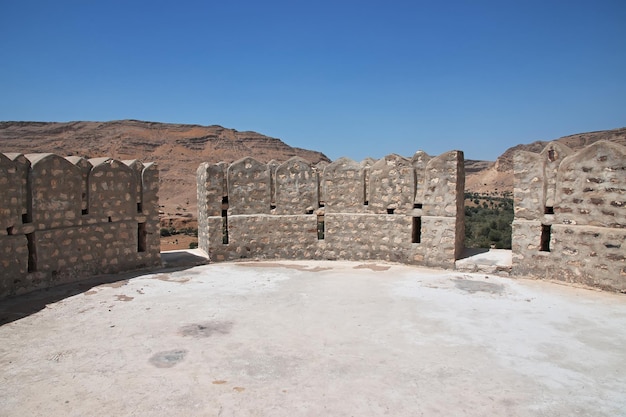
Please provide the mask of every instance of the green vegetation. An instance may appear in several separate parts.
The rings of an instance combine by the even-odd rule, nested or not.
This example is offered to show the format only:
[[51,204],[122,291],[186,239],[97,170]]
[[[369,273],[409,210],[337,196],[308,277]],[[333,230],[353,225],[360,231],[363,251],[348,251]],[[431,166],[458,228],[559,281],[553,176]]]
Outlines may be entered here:
[[511,249],[511,226],[514,216],[512,195],[508,192],[495,192],[487,195],[475,193],[465,193],[465,246],[471,248],[487,248],[494,247],[498,249]]
[[165,228],[162,227],[160,230],[160,236],[163,237],[174,236],[172,235],[182,234],[190,236],[197,237],[198,235],[198,230],[199,229],[190,227],[179,229],[177,229],[173,227]]

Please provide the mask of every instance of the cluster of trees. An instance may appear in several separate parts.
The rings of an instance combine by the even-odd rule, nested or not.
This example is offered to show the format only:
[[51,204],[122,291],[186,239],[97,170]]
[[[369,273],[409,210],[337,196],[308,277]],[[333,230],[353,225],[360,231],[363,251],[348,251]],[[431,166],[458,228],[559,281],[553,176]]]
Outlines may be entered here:
[[465,246],[471,248],[487,248],[494,247],[498,249],[511,249],[511,235],[512,231],[511,227],[514,215],[513,206],[513,200],[511,194],[506,192],[500,193],[483,194],[475,193],[465,193]]
[[160,236],[162,237],[166,237],[175,235],[180,234],[197,237],[198,235],[198,229],[196,228],[189,227],[185,228],[177,229],[173,227],[165,228],[163,226],[160,230]]

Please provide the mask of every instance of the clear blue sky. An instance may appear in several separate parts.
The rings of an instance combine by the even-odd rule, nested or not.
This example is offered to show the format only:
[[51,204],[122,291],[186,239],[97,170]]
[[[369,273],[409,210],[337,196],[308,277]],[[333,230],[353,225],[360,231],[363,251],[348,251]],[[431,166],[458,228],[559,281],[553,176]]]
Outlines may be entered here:
[[251,130],[279,138],[292,145],[322,151],[334,160],[342,155],[358,159],[394,153],[410,156],[419,148],[433,155],[453,149],[465,150],[466,159],[494,159],[510,146],[581,132],[626,127],[626,0],[424,1],[319,1],[235,1],[117,1],[62,1],[0,0],[0,120],[54,121],[135,119],[176,123],[217,124],[239,130]]

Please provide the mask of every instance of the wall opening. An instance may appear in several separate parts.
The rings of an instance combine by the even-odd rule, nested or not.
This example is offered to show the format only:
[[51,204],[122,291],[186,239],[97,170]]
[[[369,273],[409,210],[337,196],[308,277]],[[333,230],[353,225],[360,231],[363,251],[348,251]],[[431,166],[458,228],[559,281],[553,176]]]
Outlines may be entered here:
[[108,216],[108,222],[111,223],[112,221],[112,217],[110,216]]
[[145,252],[147,248],[147,239],[146,224],[144,223],[138,223],[137,236],[138,234],[137,247],[137,252]]
[[221,213],[222,217],[222,244],[228,244],[229,242],[228,227],[228,222],[227,209],[223,209]]
[[228,223],[228,213],[227,215],[229,205],[228,196],[222,196],[222,209],[221,213],[222,219],[222,244],[229,244]]
[[395,209],[393,208],[387,208],[387,214],[394,214]]
[[143,211],[143,206],[142,202],[138,202],[137,205],[137,213],[142,213]]
[[550,252],[551,229],[551,225],[543,225],[542,223],[541,228],[541,232],[540,251],[549,252]]
[[8,235],[13,235],[14,233],[14,228],[15,227],[11,226],[7,228],[6,229]]
[[31,234],[26,234],[28,250],[28,272],[35,272],[37,269],[37,258],[36,253],[35,238],[34,233],[29,233]]
[[22,214],[22,224],[25,224],[30,223],[29,215],[27,213],[23,213],[25,214]]
[[88,209],[81,209],[81,215],[88,215]]
[[544,210],[544,214],[554,214],[554,207],[550,206],[545,206]]
[[414,203],[413,206],[414,209],[421,209],[423,208],[423,204],[421,203]]
[[317,236],[318,240],[324,240],[325,238],[325,226],[324,215],[318,215],[317,218]]
[[413,217],[412,220],[412,243],[421,243],[421,217]]

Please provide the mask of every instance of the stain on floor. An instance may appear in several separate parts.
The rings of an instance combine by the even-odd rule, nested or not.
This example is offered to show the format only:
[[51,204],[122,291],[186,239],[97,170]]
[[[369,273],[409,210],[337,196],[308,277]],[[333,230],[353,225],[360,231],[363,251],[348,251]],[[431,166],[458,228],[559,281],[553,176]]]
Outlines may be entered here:
[[362,264],[352,267],[355,269],[371,269],[371,270],[376,272],[381,271],[386,271],[390,269],[390,266],[379,265],[374,263],[375,264]]
[[471,280],[470,279],[454,278],[452,280],[456,288],[469,293],[483,292],[500,295],[504,292],[504,285],[481,281]]
[[206,338],[216,334],[226,335],[230,333],[233,325],[233,322],[223,321],[211,321],[209,322],[198,323],[182,326],[179,330],[179,334],[186,337],[188,336],[196,338]]
[[186,277],[180,278],[173,277],[167,274],[159,274],[154,277],[154,279],[155,279],[168,282],[173,282],[180,283],[182,284],[187,282],[191,279]]
[[234,265],[246,267],[263,268],[281,268],[292,269],[301,271],[314,272],[318,272],[333,269],[329,267],[323,267],[317,266],[312,268],[308,266],[304,265],[296,264],[272,263],[273,262],[267,263],[268,262],[258,263],[249,262],[247,263],[237,263]]
[[163,351],[155,354],[149,359],[149,362],[156,367],[161,368],[170,368],[183,361],[187,353],[188,350],[180,349],[178,350]]

